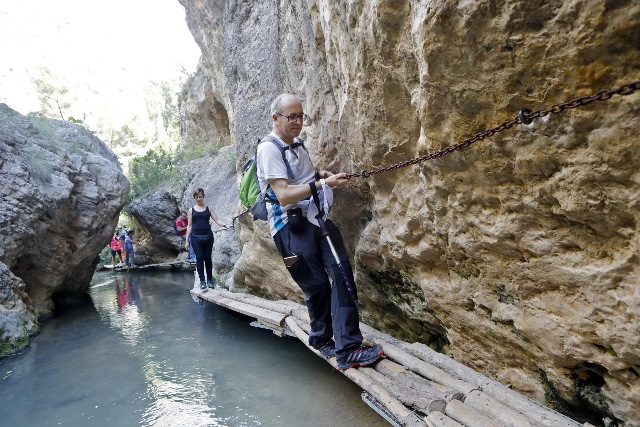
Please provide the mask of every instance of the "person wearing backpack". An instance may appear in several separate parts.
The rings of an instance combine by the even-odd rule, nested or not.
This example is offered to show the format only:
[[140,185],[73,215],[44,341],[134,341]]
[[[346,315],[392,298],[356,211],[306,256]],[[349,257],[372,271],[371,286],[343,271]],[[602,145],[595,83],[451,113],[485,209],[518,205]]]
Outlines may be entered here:
[[309,345],[318,350],[326,358],[336,357],[338,369],[345,370],[355,366],[370,365],[382,357],[383,351],[379,344],[371,347],[362,344],[363,339],[359,326],[359,318],[356,295],[352,295],[347,280],[355,287],[352,269],[339,228],[328,218],[325,223],[345,274],[340,274],[329,243],[323,236],[320,229],[306,219],[306,213],[312,191],[310,185],[320,190],[326,185],[333,189],[342,187],[348,183],[345,173],[333,174],[325,170],[316,171],[308,153],[298,139],[305,117],[302,104],[297,96],[290,94],[281,94],[271,104],[272,133],[262,140],[275,139],[281,146],[271,143],[259,143],[256,156],[256,170],[261,194],[265,193],[273,203],[266,203],[272,238],[291,276],[303,291],[310,318]]
[[196,258],[196,268],[200,281],[200,289],[214,288],[212,272],[212,253],[214,238],[210,225],[211,219],[220,226],[226,228],[230,228],[227,224],[221,221],[214,209],[205,204],[205,194],[203,188],[198,188],[192,193],[196,203],[188,212],[188,223],[186,236],[185,247],[188,251],[192,243]]
[[134,229],[127,229],[124,246],[125,252],[125,263],[127,267],[136,267],[134,251],[134,242],[133,237],[134,233]]
[[[186,236],[188,228],[188,218],[187,211],[182,210],[180,216],[175,220],[174,227],[176,234],[186,241]],[[193,246],[191,243],[189,246],[187,260],[191,261],[196,259],[193,250]]]

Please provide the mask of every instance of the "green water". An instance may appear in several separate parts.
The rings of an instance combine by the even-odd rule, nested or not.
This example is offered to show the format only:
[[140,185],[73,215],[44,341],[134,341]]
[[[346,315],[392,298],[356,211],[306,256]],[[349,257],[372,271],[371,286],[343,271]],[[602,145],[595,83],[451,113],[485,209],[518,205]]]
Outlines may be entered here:
[[90,292],[92,303],[58,315],[43,325],[41,331],[21,353],[0,359],[0,426],[272,426],[389,426],[382,418],[361,401],[360,389],[294,338],[278,338],[268,330],[251,327],[249,319],[229,312],[213,304],[194,302],[189,293],[193,283],[193,273],[101,273],[94,278]]

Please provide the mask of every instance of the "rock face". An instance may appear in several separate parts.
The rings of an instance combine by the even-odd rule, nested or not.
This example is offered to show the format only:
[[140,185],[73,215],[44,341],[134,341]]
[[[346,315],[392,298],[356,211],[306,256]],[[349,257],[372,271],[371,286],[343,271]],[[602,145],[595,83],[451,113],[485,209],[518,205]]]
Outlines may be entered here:
[[183,240],[173,232],[173,225],[180,212],[176,198],[168,190],[158,190],[148,197],[132,202],[129,211],[135,222],[134,233],[134,251],[136,264],[162,263],[175,260],[182,253],[186,254],[183,249]]
[[129,182],[121,171],[116,157],[106,145],[81,126],[68,122],[22,116],[4,104],[0,104],[0,192],[2,199],[0,210],[0,349],[5,353],[26,343],[28,335],[37,329],[36,319],[50,315],[54,307],[74,302],[86,297],[86,290],[97,263],[97,255],[108,243],[118,220],[118,213],[125,203],[129,188]]
[[[640,231],[640,152],[637,141],[640,130],[640,94],[636,93],[557,114],[528,128],[517,126],[437,159],[364,178],[354,178],[348,189],[337,192],[333,216],[340,225],[351,250],[366,322],[401,338],[425,342],[464,363],[578,419],[599,423],[606,416],[630,426],[640,426]],[[303,134],[316,165],[339,171],[371,170],[432,153],[513,118],[523,106],[536,110],[640,78],[640,4],[635,1],[571,0],[557,3],[538,0],[487,1],[392,1],[340,2],[321,0],[281,2],[180,0],[186,9],[188,25],[202,49],[197,100],[190,107],[199,130],[226,122],[239,166],[255,151],[255,139],[270,131],[269,104],[279,92],[298,93],[314,123]],[[237,232],[242,252],[233,270],[234,286],[262,295],[296,298],[300,295],[278,259],[267,228],[244,217]]]

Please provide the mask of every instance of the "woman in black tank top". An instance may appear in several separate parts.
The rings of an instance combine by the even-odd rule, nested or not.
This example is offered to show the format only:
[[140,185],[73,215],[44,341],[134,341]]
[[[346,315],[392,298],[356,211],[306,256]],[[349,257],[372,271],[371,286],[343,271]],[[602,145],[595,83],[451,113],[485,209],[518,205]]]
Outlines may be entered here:
[[[212,263],[212,251],[214,239],[210,224],[210,219],[213,219],[215,223],[224,228],[228,228],[228,225],[222,222],[213,208],[206,206],[204,201],[205,195],[203,188],[198,188],[192,193],[196,203],[188,212],[188,223],[185,241],[185,248],[189,251],[189,245],[193,246],[193,250],[196,256],[196,267],[200,281],[200,289],[213,288]],[[206,271],[206,282],[205,279],[205,269]]]

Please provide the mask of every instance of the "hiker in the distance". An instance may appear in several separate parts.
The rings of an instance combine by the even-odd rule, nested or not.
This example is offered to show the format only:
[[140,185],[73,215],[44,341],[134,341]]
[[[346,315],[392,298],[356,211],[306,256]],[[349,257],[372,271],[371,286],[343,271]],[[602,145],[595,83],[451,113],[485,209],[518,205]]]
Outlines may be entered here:
[[384,354],[379,344],[372,347],[362,345],[363,338],[359,326],[358,308],[356,304],[355,285],[352,269],[339,228],[328,218],[325,222],[332,241],[351,287],[339,272],[328,242],[321,234],[321,229],[306,219],[306,213],[312,191],[309,183],[314,182],[316,189],[321,190],[326,185],[333,189],[342,187],[349,182],[344,173],[334,174],[324,170],[316,171],[305,147],[293,140],[300,135],[305,118],[302,103],[296,95],[282,94],[275,99],[270,107],[273,130],[269,136],[288,147],[284,153],[295,178],[290,179],[287,165],[283,159],[281,150],[272,143],[266,141],[259,144],[257,151],[257,172],[261,192],[267,191],[271,198],[277,198],[277,203],[267,203],[268,219],[274,241],[292,277],[304,292],[310,319],[309,345],[317,349],[327,360],[335,355],[340,370],[373,364]]
[[112,260],[112,268],[116,268],[116,254],[118,255],[120,263],[121,265],[123,262],[122,253],[122,249],[119,242],[118,237],[118,232],[116,231],[110,243],[110,247]]
[[196,258],[196,268],[200,282],[200,289],[214,288],[213,278],[212,274],[213,270],[212,263],[212,250],[214,241],[214,237],[210,225],[210,219],[220,226],[226,228],[230,228],[227,224],[221,221],[214,209],[205,204],[205,193],[202,188],[198,188],[192,193],[196,203],[188,212],[188,222],[185,245],[185,249],[189,250],[192,243]]
[[127,267],[136,267],[134,251],[134,229],[127,229],[124,246],[125,252],[125,263]]
[[[188,226],[188,218],[187,211],[182,210],[180,215],[175,221],[175,225],[179,235],[182,239],[186,241],[186,237]],[[188,255],[187,260],[191,261],[195,259],[195,254],[193,251],[193,245],[190,244],[188,251]]]

